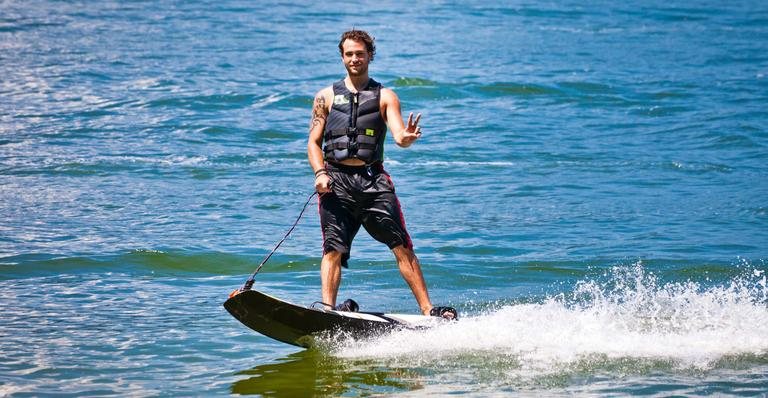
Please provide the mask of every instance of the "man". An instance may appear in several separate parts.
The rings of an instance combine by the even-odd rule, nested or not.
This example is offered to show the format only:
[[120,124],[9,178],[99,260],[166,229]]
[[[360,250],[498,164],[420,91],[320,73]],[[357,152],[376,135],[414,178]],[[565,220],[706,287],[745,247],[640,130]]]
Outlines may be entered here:
[[342,61],[347,71],[345,78],[318,92],[314,99],[308,144],[308,158],[315,175],[315,188],[320,195],[320,216],[324,242],[321,268],[322,302],[330,307],[350,311],[357,311],[357,304],[350,300],[336,308],[336,302],[341,276],[341,266],[346,267],[353,238],[362,225],[373,238],[388,245],[396,258],[401,274],[413,292],[422,313],[452,319],[457,317],[456,311],[449,307],[432,307],[420,266],[407,231],[393,184],[382,164],[385,137],[387,129],[391,130],[396,143],[401,147],[408,147],[421,136],[420,114],[414,118],[411,112],[405,125],[402,118],[400,103],[396,94],[369,77],[368,68],[375,55],[374,39],[366,32],[354,29],[342,34],[339,46]]

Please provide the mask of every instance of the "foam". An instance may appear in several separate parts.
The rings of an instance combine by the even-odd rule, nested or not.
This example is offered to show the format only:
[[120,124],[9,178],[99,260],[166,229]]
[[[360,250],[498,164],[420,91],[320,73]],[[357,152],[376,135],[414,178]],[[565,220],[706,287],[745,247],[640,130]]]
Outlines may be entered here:
[[491,363],[517,375],[554,373],[577,367],[613,367],[629,362],[635,367],[661,364],[665,367],[702,370],[717,366],[719,361],[741,356],[764,358],[768,355],[768,334],[765,330],[768,320],[766,276],[763,270],[753,270],[725,284],[710,286],[692,282],[662,284],[656,276],[647,272],[639,262],[633,267],[616,268],[607,274],[605,281],[584,280],[576,284],[572,292],[546,298],[540,302],[504,306],[486,314],[465,317],[458,322],[444,325],[424,331],[400,331],[371,340],[355,341],[335,348],[332,354],[347,359],[381,359],[402,366],[420,366],[438,363],[450,366],[484,366]]

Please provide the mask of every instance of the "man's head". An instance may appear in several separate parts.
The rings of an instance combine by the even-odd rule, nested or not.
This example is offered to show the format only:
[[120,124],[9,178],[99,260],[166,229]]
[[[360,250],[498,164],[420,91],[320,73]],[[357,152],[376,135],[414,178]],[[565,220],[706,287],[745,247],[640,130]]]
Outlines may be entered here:
[[374,42],[375,38],[374,38],[365,31],[353,29],[352,30],[344,32],[341,37],[338,47],[340,52],[343,57],[344,55],[344,45],[345,41],[349,40],[357,42],[364,44],[366,48],[369,55],[369,60],[372,61],[374,57],[376,50]]
[[368,65],[373,59],[375,51],[374,39],[365,31],[356,30],[352,30],[342,34],[341,40],[339,45],[342,61],[350,77],[355,77],[364,78],[368,76]]

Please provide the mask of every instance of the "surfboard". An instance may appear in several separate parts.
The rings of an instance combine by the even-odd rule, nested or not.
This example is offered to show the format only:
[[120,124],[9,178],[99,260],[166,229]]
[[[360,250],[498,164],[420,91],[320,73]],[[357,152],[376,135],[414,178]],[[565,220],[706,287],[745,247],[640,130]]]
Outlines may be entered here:
[[369,336],[402,328],[415,329],[430,327],[444,320],[436,317],[408,314],[391,314],[372,312],[352,312],[328,310],[322,308],[308,307],[294,304],[255,290],[244,290],[230,297],[224,304],[227,311],[244,325],[270,338],[292,345],[308,348],[313,344],[318,334],[325,333],[332,333],[353,338]]

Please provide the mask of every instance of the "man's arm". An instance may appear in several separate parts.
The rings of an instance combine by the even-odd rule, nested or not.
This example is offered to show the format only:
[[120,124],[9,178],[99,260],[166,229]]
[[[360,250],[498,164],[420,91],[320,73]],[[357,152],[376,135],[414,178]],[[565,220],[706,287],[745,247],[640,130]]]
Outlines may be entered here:
[[329,114],[328,101],[330,86],[317,93],[314,100],[309,131],[309,137],[307,146],[308,160],[315,174],[315,189],[320,193],[329,192],[330,180],[324,169],[324,159],[322,147],[323,143],[323,134],[328,114]]
[[420,112],[414,120],[412,111],[409,115],[406,125],[403,121],[400,102],[398,96],[390,89],[383,88],[381,91],[381,100],[384,111],[385,120],[398,146],[403,147],[408,147],[417,139],[421,136],[421,130],[418,124],[421,118]]

